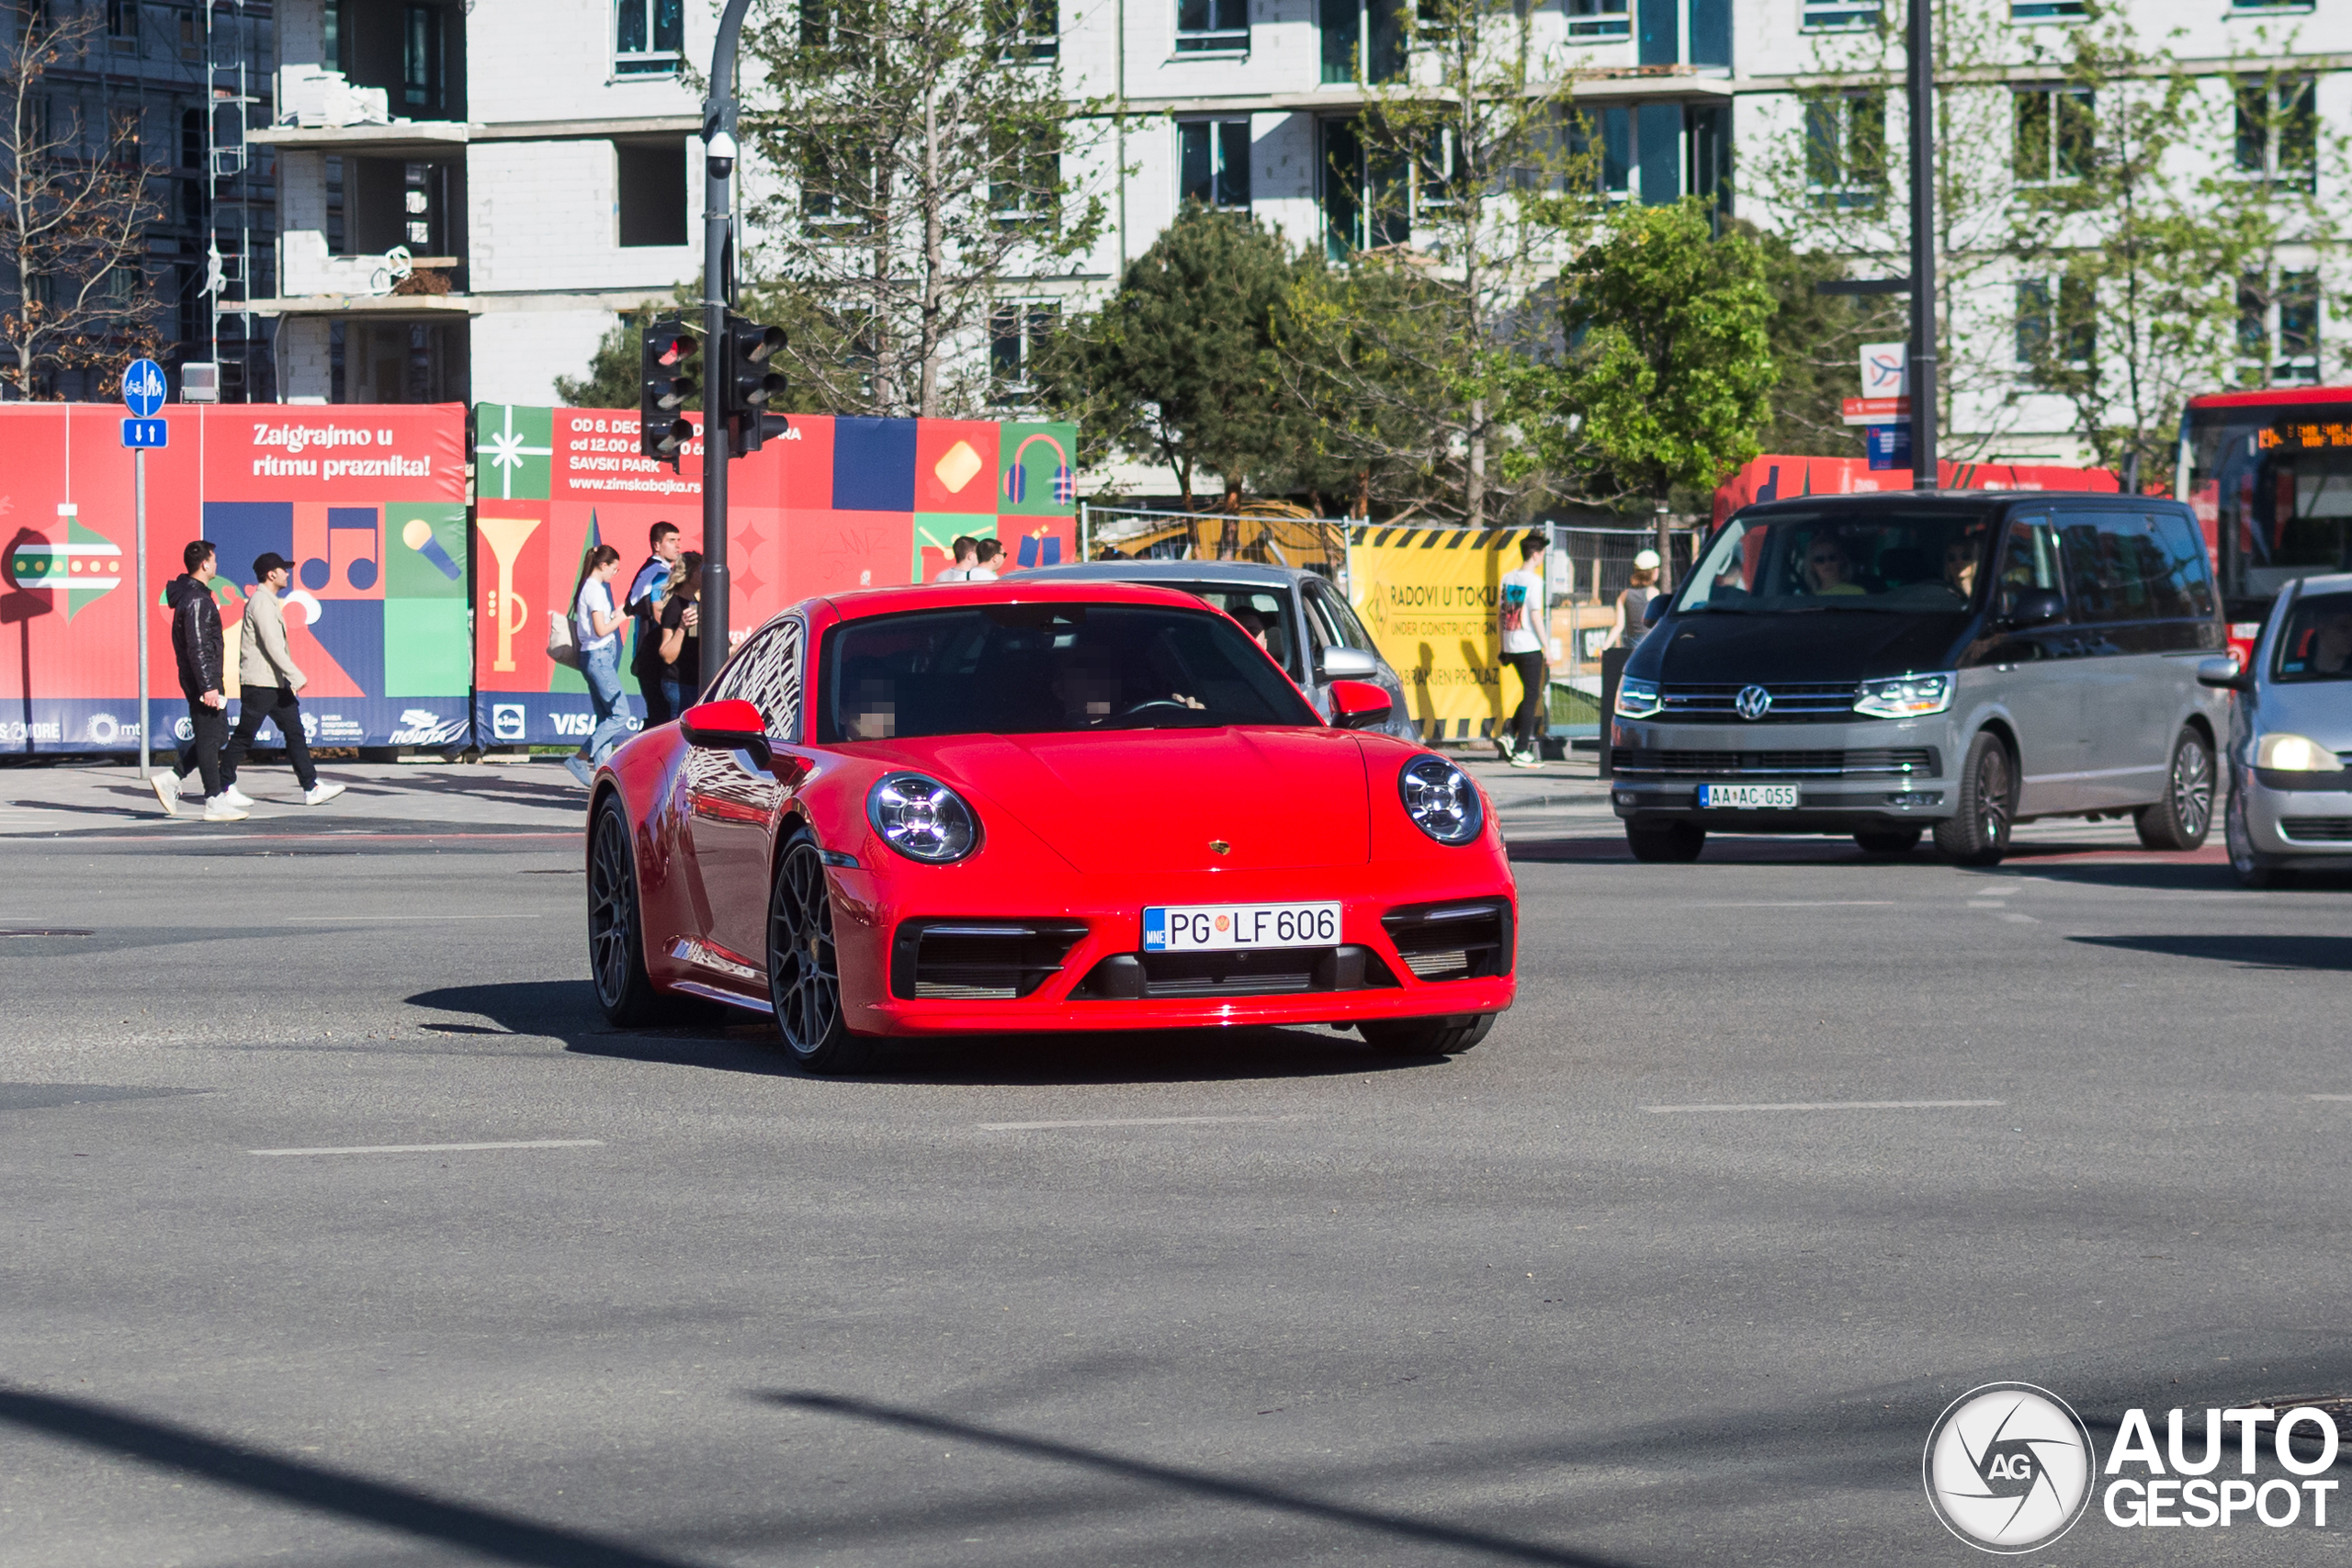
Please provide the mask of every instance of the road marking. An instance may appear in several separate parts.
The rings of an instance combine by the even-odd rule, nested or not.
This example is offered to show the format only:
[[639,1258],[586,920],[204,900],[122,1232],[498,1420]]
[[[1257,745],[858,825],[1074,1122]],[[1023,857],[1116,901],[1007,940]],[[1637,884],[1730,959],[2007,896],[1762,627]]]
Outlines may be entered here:
[[259,1149],[245,1151],[254,1156],[271,1156],[390,1154],[597,1146],[603,1145],[603,1140],[590,1139],[451,1143],[395,1145],[375,1145]]
[[979,1130],[995,1131],[1048,1130],[1083,1128],[1276,1122],[1306,1119],[1305,1115],[1218,1115],[1022,1122],[976,1124]]
[[1984,908],[1998,909],[2006,908],[2006,904],[1995,899],[1973,899],[1968,901],[1966,907],[1972,908]]
[[2040,923],[2035,917],[2015,912],[2005,912],[2000,917],[2003,920],[2014,923]]
[[413,920],[428,921],[453,920],[512,919],[511,911],[496,914],[385,914],[365,915],[320,915],[295,917],[292,923],[297,924],[331,921],[363,922]]
[[2002,1107],[2007,1102],[1996,1100],[1964,1100],[1858,1102],[1800,1102],[1741,1104],[1713,1103],[1643,1106],[1644,1111],[1654,1113],[1722,1111],[1799,1111],[1852,1110],[1893,1110]]
[[2316,1101],[2352,1101],[2352,1094],[2324,1093],[2316,1093],[2306,1096],[2309,1100]]
[[1802,901],[1722,902],[1702,902],[1693,907],[1715,908],[1792,908],[1864,907],[1892,907],[1896,900],[1807,900]]

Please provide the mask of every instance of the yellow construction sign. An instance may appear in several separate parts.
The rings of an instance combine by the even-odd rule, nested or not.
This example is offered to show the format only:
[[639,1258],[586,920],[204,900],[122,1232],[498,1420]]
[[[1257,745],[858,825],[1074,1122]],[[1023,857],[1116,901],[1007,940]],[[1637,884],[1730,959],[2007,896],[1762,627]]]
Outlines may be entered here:
[[1404,681],[1409,714],[1428,740],[1491,737],[1504,728],[1521,695],[1515,673],[1506,681],[1500,663],[1497,602],[1499,579],[1519,567],[1526,527],[1500,530],[1360,525],[1348,530],[1348,580],[1352,604],[1383,654]]

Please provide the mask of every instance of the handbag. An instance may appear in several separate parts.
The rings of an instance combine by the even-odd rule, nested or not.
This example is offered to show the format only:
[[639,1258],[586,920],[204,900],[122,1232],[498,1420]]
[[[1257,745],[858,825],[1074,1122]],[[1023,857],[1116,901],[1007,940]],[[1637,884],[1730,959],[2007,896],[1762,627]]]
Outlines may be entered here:
[[581,656],[569,614],[548,612],[549,627],[545,654],[551,661],[577,671],[582,667]]

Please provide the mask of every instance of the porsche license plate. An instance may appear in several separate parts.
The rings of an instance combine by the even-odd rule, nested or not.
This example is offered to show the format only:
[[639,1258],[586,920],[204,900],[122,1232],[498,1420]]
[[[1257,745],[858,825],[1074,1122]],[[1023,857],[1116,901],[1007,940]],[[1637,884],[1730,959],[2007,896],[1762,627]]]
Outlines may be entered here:
[[1698,791],[1698,805],[1702,808],[1743,809],[1793,809],[1799,806],[1799,786],[1792,784],[1701,784]]
[[1336,946],[1340,941],[1341,904],[1332,901],[1273,904],[1148,907],[1143,911],[1144,951],[1170,952]]

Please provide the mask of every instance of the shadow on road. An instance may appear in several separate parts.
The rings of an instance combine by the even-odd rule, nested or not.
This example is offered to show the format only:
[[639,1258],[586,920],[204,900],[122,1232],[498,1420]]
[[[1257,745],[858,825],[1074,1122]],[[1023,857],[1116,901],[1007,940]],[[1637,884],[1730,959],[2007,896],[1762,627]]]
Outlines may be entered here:
[[1110,1451],[990,1427],[917,1410],[821,1392],[765,1392],[755,1396],[775,1405],[967,1443],[1031,1459],[1071,1466],[1168,1491],[1360,1529],[1391,1541],[1437,1545],[1476,1553],[1486,1559],[1581,1568],[1614,1568],[1625,1560],[1609,1559],[1464,1525],[1329,1501],[1266,1483],[1201,1469],[1127,1457]]
[[[886,1042],[874,1071],[855,1077],[819,1080],[853,1084],[864,1078],[966,1087],[1198,1082],[1322,1077],[1431,1067],[1442,1059],[1381,1055],[1349,1037],[1295,1028],[1125,1032],[1079,1034],[981,1036]],[[801,1076],[767,1021],[735,1010],[680,1001],[680,1024],[633,1030],[616,1029],[604,1019],[586,980],[545,980],[435,988],[405,998],[413,1006],[481,1017],[489,1025],[428,1021],[421,1027],[451,1036],[520,1035],[558,1039],[573,1054],[763,1076]]]
[[2352,937],[2275,935],[2120,935],[2116,936],[2072,936],[2066,940],[2082,944],[2138,951],[2165,956],[2199,958],[2232,964],[2245,969],[2290,971],[2352,972]]
[[0,1387],[0,1421],[286,1504],[442,1543],[495,1562],[550,1568],[692,1568],[685,1560],[369,1478],[328,1466],[272,1453],[179,1425],[70,1397]]

